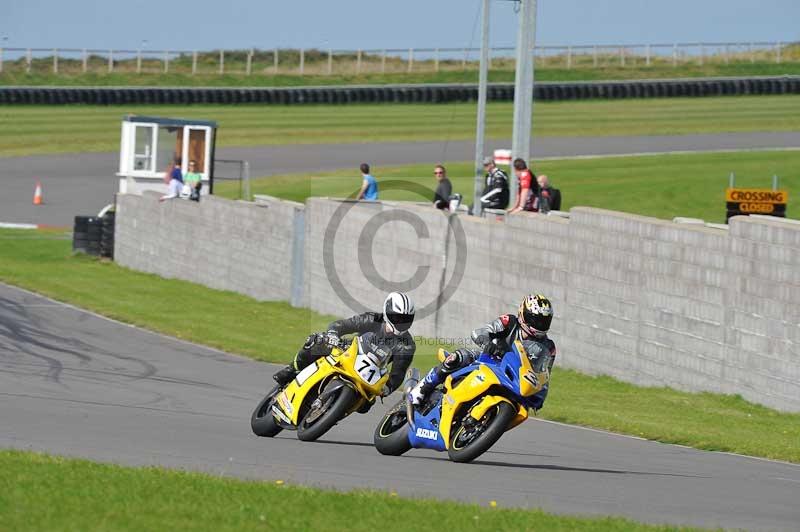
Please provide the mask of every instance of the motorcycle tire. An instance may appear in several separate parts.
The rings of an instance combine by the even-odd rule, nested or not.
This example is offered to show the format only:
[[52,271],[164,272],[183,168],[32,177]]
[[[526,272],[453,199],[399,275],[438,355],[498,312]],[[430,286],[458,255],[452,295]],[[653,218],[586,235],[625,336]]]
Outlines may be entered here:
[[332,399],[326,411],[317,419],[309,425],[306,424],[306,420],[312,411],[309,409],[298,424],[297,431],[297,436],[300,441],[314,441],[323,435],[328,431],[341,419],[345,416],[348,410],[356,400],[356,392],[349,386],[345,385],[340,388]]
[[374,433],[374,445],[379,454],[394,456],[399,456],[411,449],[408,434],[408,419],[406,411],[406,400],[401,400],[383,416]]
[[453,436],[448,449],[448,455],[452,461],[464,463],[472,461],[492,447],[501,437],[516,414],[514,407],[506,402],[501,402],[485,415],[493,416],[480,434],[461,448],[458,444],[459,435],[465,430],[463,425],[460,425]]
[[273,437],[283,430],[276,422],[271,409],[275,395],[280,391],[280,387],[276,387],[263,398],[254,411],[251,417],[251,428],[254,434],[261,437]]

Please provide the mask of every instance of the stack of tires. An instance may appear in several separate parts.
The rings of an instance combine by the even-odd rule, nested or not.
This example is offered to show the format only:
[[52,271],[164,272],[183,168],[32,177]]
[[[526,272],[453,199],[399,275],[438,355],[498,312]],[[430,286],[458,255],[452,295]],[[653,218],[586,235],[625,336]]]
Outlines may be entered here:
[[72,248],[74,252],[80,252],[95,256],[100,256],[113,258],[114,238],[114,212],[108,212],[103,217],[91,216],[77,216],[74,218],[73,241]]
[[109,258],[113,260],[114,248],[115,215],[113,211],[109,211],[102,218],[101,226],[100,249],[100,256]]

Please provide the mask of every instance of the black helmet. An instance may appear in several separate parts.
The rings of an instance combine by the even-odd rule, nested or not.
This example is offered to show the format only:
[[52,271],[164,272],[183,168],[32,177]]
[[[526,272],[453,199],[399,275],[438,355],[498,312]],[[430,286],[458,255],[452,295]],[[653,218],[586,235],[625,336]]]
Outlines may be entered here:
[[553,316],[552,304],[548,298],[540,294],[526,296],[523,300],[519,307],[518,316],[518,321],[523,331],[532,336],[537,337],[541,337],[545,336],[550,327]]
[[384,322],[391,328],[391,332],[395,334],[399,334],[408,330],[414,321],[415,311],[414,303],[406,293],[396,292],[392,292],[387,297],[384,303]]

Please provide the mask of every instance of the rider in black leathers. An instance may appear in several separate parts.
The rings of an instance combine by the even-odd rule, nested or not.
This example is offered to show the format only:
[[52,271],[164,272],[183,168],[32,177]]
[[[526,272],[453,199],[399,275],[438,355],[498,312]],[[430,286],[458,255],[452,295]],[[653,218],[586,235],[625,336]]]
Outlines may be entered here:
[[407,295],[393,291],[386,299],[383,313],[367,312],[332,322],[327,331],[310,335],[295,357],[292,364],[275,373],[274,378],[279,385],[285,386],[304,368],[319,358],[328,355],[333,347],[345,347],[351,345],[349,341],[342,341],[341,336],[349,334],[363,335],[367,333],[375,333],[369,336],[375,349],[387,349],[392,358],[392,366],[389,379],[380,395],[387,396],[401,385],[406,371],[412,362],[416,347],[414,340],[408,330],[413,322],[415,311],[413,303]]
[[[553,315],[552,306],[547,297],[537,294],[527,296],[521,304],[517,315],[506,314],[473,331],[471,337],[474,343],[478,346],[478,350],[461,348],[452,353],[439,365],[433,368],[409,393],[409,399],[414,406],[422,404],[435,387],[444,381],[447,375],[474,362],[481,353],[486,353],[499,358],[507,353],[510,345],[516,340],[520,340],[529,358],[534,360],[541,356],[550,357],[547,363],[548,371],[552,369],[556,354],[556,345],[547,335]],[[548,392],[549,385],[545,384],[541,391],[533,396],[535,410],[542,408]]]
[[482,209],[490,208],[495,209],[507,209],[509,202],[509,184],[508,177],[505,172],[496,167],[494,160],[490,157],[486,157],[483,161],[484,168],[486,172],[486,183],[480,199]]

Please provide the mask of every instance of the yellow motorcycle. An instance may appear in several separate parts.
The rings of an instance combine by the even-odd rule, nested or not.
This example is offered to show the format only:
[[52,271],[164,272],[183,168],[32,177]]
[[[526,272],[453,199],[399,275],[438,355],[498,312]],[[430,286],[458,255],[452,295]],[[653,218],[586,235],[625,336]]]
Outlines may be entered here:
[[[409,369],[405,386],[406,397],[383,416],[374,434],[374,443],[377,450],[384,455],[400,455],[413,448],[422,448],[447,451],[450,459],[456,462],[469,462],[486,452],[504,433],[527,419],[529,409],[536,405],[534,396],[544,389],[550,378],[548,357],[529,358],[522,343],[516,340],[508,352],[500,359],[482,353],[474,363],[450,374],[445,380],[443,389],[435,389],[421,406],[413,407],[407,400],[408,393],[419,381],[419,371],[415,368]],[[438,360],[443,361],[449,354],[440,348]]]
[[256,436],[273,437],[283,430],[296,430],[298,439],[305,441],[314,441],[331,429],[337,422],[356,411],[365,412],[382,390],[389,377],[388,366],[392,355],[386,350],[372,344],[373,332],[360,336],[355,336],[348,347],[344,343],[332,349],[330,355],[320,358],[299,372],[293,381],[284,388],[277,386],[267,394],[257,406],[251,417],[251,427]]

